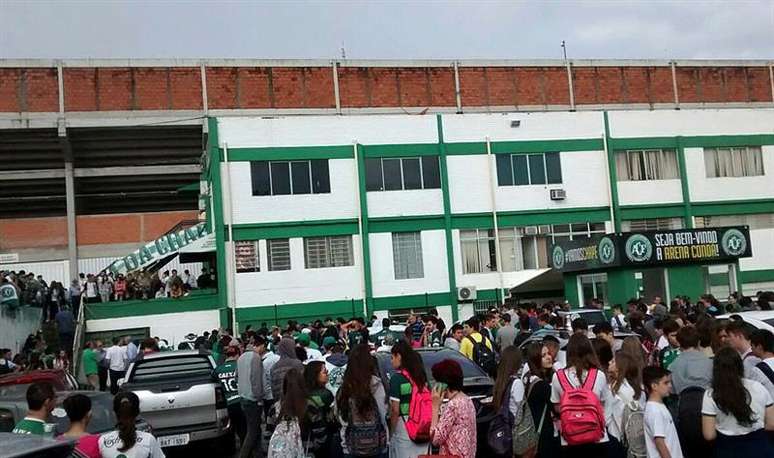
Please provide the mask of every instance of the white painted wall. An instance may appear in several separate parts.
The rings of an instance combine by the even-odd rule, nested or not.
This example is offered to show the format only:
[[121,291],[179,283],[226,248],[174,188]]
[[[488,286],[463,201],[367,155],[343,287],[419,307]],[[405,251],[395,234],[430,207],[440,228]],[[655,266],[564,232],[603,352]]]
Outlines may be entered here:
[[[514,113],[492,114],[443,114],[444,142],[483,142],[487,136],[493,141],[540,140],[573,138],[600,138],[604,133],[604,124],[602,112],[587,111],[589,112]],[[512,129],[511,124],[512,120],[520,120],[520,126]]]
[[679,203],[683,201],[681,183],[680,179],[672,179],[668,180],[634,181],[618,181],[618,185],[619,201],[620,205],[639,205],[650,204]]
[[370,115],[366,116],[313,116],[268,118],[254,117],[228,117],[218,118],[219,142],[231,148],[251,147],[345,145],[356,143],[365,144],[436,143],[438,139],[436,117],[432,115],[422,116],[390,115]]
[[609,112],[609,121],[612,137],[645,137],[719,135],[769,134],[774,133],[774,109],[758,108],[754,109],[712,109],[636,111],[615,111]]
[[443,202],[442,191],[439,189],[427,189],[425,190],[406,190],[384,191],[375,191],[367,193],[368,206],[368,214],[369,218],[402,216],[443,215]]
[[[236,162],[230,163],[232,174],[232,196],[234,219],[235,224],[351,218],[356,218],[358,213],[355,161],[351,159],[331,159],[329,165],[331,192],[322,194],[270,196],[252,196],[250,162]],[[226,173],[224,166],[222,173]],[[224,220],[228,221],[228,214]]]
[[259,251],[261,272],[251,273],[237,273],[235,285],[236,307],[252,307],[262,305],[285,304],[363,298],[360,264],[361,245],[359,236],[353,235],[353,253],[355,264],[351,266],[331,268],[305,269],[303,238],[290,238],[291,269],[284,271],[268,271],[266,240],[259,241]]
[[691,202],[708,201],[759,199],[767,199],[774,196],[774,146],[761,146],[764,169],[764,175],[749,177],[731,177],[707,178],[704,156],[704,148],[685,148],[685,156]]
[[423,258],[424,278],[399,280],[395,280],[392,245],[392,233],[370,233],[371,265],[374,297],[380,297],[443,292],[447,292],[449,287],[448,272],[446,261],[445,234],[443,230],[431,230],[421,232]]
[[774,258],[774,229],[758,229],[756,230],[751,230],[750,234],[753,256],[749,258],[741,258],[739,261],[741,271],[753,270],[770,269],[774,268],[772,261]]
[[216,310],[152,315],[94,320],[88,320],[86,324],[86,333],[150,327],[150,336],[157,336],[166,340],[176,348],[176,344],[184,340],[184,336],[190,333],[200,334],[205,331],[210,331],[220,327],[219,311]]
[[[563,183],[547,185],[503,186],[496,186],[497,211],[549,210],[566,208],[608,206],[608,198],[606,171],[607,163],[603,151],[563,152],[560,156]],[[490,181],[487,167],[492,167],[494,171],[493,159],[485,155],[468,155],[464,156],[451,156],[447,159],[450,181],[450,195],[452,212],[460,213],[491,212]],[[550,189],[564,189],[568,195],[563,201],[551,201],[550,196]],[[496,173],[492,174],[496,185]]]

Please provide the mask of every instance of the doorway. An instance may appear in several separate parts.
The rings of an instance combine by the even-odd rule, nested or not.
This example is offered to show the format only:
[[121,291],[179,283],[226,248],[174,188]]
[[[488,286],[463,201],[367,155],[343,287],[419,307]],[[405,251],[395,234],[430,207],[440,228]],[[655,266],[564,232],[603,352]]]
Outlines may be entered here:
[[661,297],[664,303],[668,304],[670,295],[667,274],[667,270],[663,268],[654,268],[652,269],[645,269],[635,274],[635,278],[640,277],[641,281],[640,292],[640,296],[650,302],[657,296]]

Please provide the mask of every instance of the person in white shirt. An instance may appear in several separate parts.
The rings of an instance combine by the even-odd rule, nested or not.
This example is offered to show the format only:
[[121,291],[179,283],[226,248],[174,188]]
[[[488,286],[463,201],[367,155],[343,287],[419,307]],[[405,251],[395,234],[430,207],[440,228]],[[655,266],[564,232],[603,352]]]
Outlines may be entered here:
[[716,458],[736,457],[755,458],[771,458],[774,454],[774,447],[767,436],[766,431],[774,431],[774,400],[765,388],[758,382],[744,378],[744,371],[742,359],[734,349],[726,347],[719,350],[713,359],[713,380],[711,388],[705,391],[702,406],[702,434],[707,441],[715,441],[714,450]]
[[627,330],[627,324],[625,315],[623,313],[621,304],[617,304],[612,307],[612,317],[610,321],[610,325],[612,326],[615,331],[621,332]]
[[[584,333],[579,333],[571,336],[568,342],[566,354],[567,360],[567,366],[553,375],[551,385],[551,400],[558,415],[560,411],[560,404],[564,389],[559,379],[560,373],[565,375],[570,386],[577,388],[586,384],[591,376],[594,380],[591,389],[599,400],[603,409],[610,409],[612,395],[607,382],[606,375],[598,369],[599,364],[592,345]],[[606,456],[609,439],[606,429],[601,438],[595,443],[569,447],[563,434],[561,438],[562,452],[568,456]]]
[[731,348],[737,351],[742,359],[745,371],[745,377],[749,378],[753,368],[762,361],[752,351],[750,339],[751,335],[755,328],[741,320],[736,321],[731,321],[726,327],[726,332],[728,336],[728,342]]
[[126,347],[123,343],[123,339],[117,337],[113,339],[113,346],[107,349],[105,358],[108,362],[110,385],[111,394],[116,394],[118,391],[118,380],[125,376],[126,364],[128,360]]
[[750,378],[762,384],[774,399],[774,334],[768,330],[758,329],[752,333],[751,338],[752,351],[762,361],[755,366],[750,372]]
[[623,440],[624,428],[623,419],[625,409],[633,403],[641,409],[645,409],[646,399],[645,394],[642,388],[642,382],[641,363],[628,353],[617,352],[608,369],[609,376],[611,384],[612,400],[610,408],[606,415],[608,419],[608,432],[621,442]]
[[99,450],[102,458],[166,458],[158,441],[152,434],[136,430],[135,425],[136,419],[140,412],[138,396],[132,392],[124,391],[114,396],[113,408],[117,418],[117,430],[106,433],[99,437]]
[[644,415],[645,441],[648,458],[682,458],[683,454],[675,425],[670,412],[663,403],[663,399],[671,394],[672,389],[669,371],[658,366],[650,366],[643,369],[643,383],[648,393],[648,398]]

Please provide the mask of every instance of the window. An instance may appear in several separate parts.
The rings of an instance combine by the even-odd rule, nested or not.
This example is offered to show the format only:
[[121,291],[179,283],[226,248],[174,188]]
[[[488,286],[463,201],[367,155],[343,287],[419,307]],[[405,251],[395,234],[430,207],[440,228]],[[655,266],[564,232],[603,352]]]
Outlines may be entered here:
[[404,190],[440,188],[440,173],[438,156],[424,156],[420,158],[369,158],[365,160],[366,174],[366,191]]
[[706,174],[707,178],[726,177],[736,177],[759,176],[764,175],[762,152],[760,147],[733,147],[731,148],[704,148],[704,155]]
[[595,222],[591,223],[579,223],[560,225],[547,225],[503,228],[499,231],[502,271],[515,271],[530,269],[546,268],[548,264],[547,252],[549,244],[567,240],[574,240],[584,237],[591,237],[605,233],[605,222]]
[[654,231],[683,229],[683,222],[682,218],[655,218],[651,219],[636,220],[622,221],[621,227],[624,232],[634,231],[632,232],[640,231]]
[[695,217],[695,228],[719,227],[747,225],[750,230],[765,229],[770,229],[774,228],[774,214],[770,213],[766,214],[734,215],[713,216]]
[[237,273],[254,272],[260,272],[260,267],[258,241],[236,241],[234,246],[236,269]]
[[404,233],[392,233],[395,279],[399,280],[402,279],[424,278],[423,267],[421,237],[421,232],[406,232]]
[[251,172],[252,195],[256,196],[275,195],[294,195],[330,193],[330,181],[328,160],[281,161],[251,161]]
[[560,153],[541,153],[537,154],[498,154],[496,157],[496,166],[499,186],[559,184],[562,183]]
[[466,274],[490,272],[497,271],[497,265],[495,239],[493,230],[481,229],[461,230],[460,232],[463,272]]
[[578,276],[578,280],[581,286],[583,297],[583,304],[587,306],[590,304],[593,299],[598,299],[607,304],[607,273],[599,273],[597,274],[584,274]]
[[305,253],[305,267],[308,269],[351,266],[354,265],[352,239],[348,234],[344,236],[334,236],[310,237],[304,239]]
[[618,177],[618,181],[637,181],[656,180],[675,179],[679,178],[679,169],[675,150],[669,150],[655,149],[653,150],[634,150],[620,151],[616,152],[616,168]]
[[291,266],[290,255],[289,239],[269,239],[267,242],[268,268],[269,271],[273,271],[290,270]]

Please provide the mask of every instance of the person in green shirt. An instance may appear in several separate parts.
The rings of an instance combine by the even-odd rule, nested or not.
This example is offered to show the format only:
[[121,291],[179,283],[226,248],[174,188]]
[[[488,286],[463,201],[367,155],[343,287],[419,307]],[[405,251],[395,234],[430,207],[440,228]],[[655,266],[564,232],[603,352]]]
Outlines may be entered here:
[[26,417],[17,423],[12,432],[16,434],[37,435],[45,436],[52,435],[53,429],[53,425],[47,425],[46,420],[55,406],[55,392],[53,387],[50,383],[44,382],[34,382],[28,388],[26,394],[26,398],[28,405],[28,412]]
[[87,341],[82,354],[82,361],[84,372],[90,386],[95,390],[99,390],[98,363],[98,356],[96,351],[94,350],[95,342]]
[[235,346],[227,346],[225,349],[226,358],[225,362],[217,367],[215,371],[224,388],[225,394],[227,401],[229,417],[240,440],[244,440],[246,429],[244,416],[240,404],[241,398],[238,391],[237,374],[237,360],[239,356],[239,348]]

